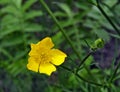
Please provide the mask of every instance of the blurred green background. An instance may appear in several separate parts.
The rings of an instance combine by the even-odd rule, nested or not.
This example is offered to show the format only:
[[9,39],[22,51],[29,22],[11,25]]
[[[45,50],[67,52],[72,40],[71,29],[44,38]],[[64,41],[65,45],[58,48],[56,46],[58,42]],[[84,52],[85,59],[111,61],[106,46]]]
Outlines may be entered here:
[[[0,0],[0,92],[107,92],[106,90],[99,87],[96,90],[96,87],[86,83],[78,79],[72,74],[67,71],[63,70],[62,68],[58,67],[57,72],[54,73],[49,77],[43,74],[36,73],[28,70],[26,67],[28,57],[28,53],[30,49],[30,43],[35,43],[47,36],[52,37],[55,47],[60,49],[68,54],[68,57],[65,62],[64,65],[73,69],[79,62],[76,56],[67,42],[64,38],[59,29],[44,8],[40,3],[39,0]],[[116,35],[116,34],[113,28],[101,13],[97,7],[93,5],[90,1],[96,3],[95,0],[44,0],[49,5],[50,9],[54,12],[54,14],[59,21],[62,27],[66,30],[65,33],[69,36],[80,55],[82,60],[85,56],[89,49],[86,44],[84,40],[86,40],[89,44],[93,44],[94,41],[98,38],[103,38],[106,44],[104,48],[98,51],[91,56],[85,63],[87,67],[91,69],[91,73],[94,74],[95,79],[99,82],[102,81],[103,84],[110,75],[111,71],[109,68],[113,60],[114,53],[118,53],[120,56],[120,40],[119,42],[120,37]],[[120,29],[120,0],[101,0],[102,8],[116,25]],[[119,92],[120,88],[119,80],[120,76],[118,76],[114,86],[112,85],[113,88],[111,92]],[[93,80],[89,73],[84,69],[80,73],[80,75],[89,80]],[[119,57],[116,58],[119,60]]]

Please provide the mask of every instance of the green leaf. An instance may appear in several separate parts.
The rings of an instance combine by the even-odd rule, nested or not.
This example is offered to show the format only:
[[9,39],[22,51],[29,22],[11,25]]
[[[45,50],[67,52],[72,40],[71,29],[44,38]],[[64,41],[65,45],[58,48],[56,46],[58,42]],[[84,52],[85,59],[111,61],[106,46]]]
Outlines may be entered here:
[[14,4],[15,4],[18,9],[20,9],[21,8],[22,0],[12,0]]
[[105,0],[104,2],[111,7],[115,4],[116,4],[118,0]]
[[7,25],[9,26],[5,26],[8,28],[4,28],[0,30],[0,39],[7,35],[12,33],[16,31],[19,31],[21,29],[20,26],[14,25]]
[[82,5],[80,1],[80,3],[76,2],[75,3],[76,7],[82,9],[80,10],[85,10],[85,13],[87,9],[88,11],[89,7],[88,7],[83,4]]
[[109,34],[109,35],[118,39],[120,39],[120,36],[116,34],[111,34],[113,33]]
[[68,80],[69,84],[69,86],[68,84],[69,88],[76,88],[77,87],[79,83],[77,79],[76,78],[75,74],[71,74]]
[[96,74],[100,72],[100,70],[98,69],[93,69],[90,71],[94,74]]
[[0,4],[3,5],[11,2],[11,0],[0,0]]
[[16,76],[19,74],[20,74],[24,72],[25,72],[26,68],[26,59],[22,59],[13,63],[8,66],[6,66],[6,70],[13,76],[15,77]]
[[69,6],[67,4],[63,3],[58,3],[60,4],[57,4],[61,9],[65,11],[65,13],[69,16],[67,17],[72,18],[74,14],[71,10]]
[[24,51],[19,51],[19,53],[18,51],[14,57],[14,61],[16,61],[22,58],[24,57],[22,56],[26,56],[28,52]]
[[31,11],[26,13],[25,16],[25,20],[32,19],[36,17],[44,15],[43,14],[43,12],[41,11],[35,11],[31,10]]
[[7,56],[9,60],[13,60],[13,58],[9,52],[3,48],[2,49],[1,47],[0,52],[6,56],[6,58]]
[[37,0],[29,0],[25,2],[25,3],[22,7],[23,11],[25,11],[29,9]]
[[88,0],[89,2],[95,5],[97,5],[97,4],[96,0]]
[[54,14],[54,16],[59,17],[67,17],[67,16],[64,12],[56,11]]
[[[56,45],[54,46],[59,47],[60,46],[60,42],[61,44],[64,40],[62,33],[61,32],[57,32],[53,37],[52,35],[52,39],[55,44],[56,42]],[[62,37],[63,39],[61,39]]]
[[[64,28],[64,27],[73,26],[73,25],[78,23],[81,22],[77,19],[67,19],[63,21],[59,21],[60,25]],[[58,30],[59,29],[56,25],[53,30]],[[68,33],[69,33],[69,32],[68,31]]]
[[23,38],[21,37],[23,36],[19,36],[15,35],[17,36],[14,35],[13,37],[9,37],[8,39],[3,39],[1,43],[1,46],[4,47],[10,47],[15,46],[24,42]]
[[104,39],[105,41],[109,41],[110,40],[110,36],[109,36],[108,32],[104,31],[106,30],[100,29],[95,29],[93,30],[98,37]]
[[25,25],[24,30],[24,32],[38,32],[43,31],[43,26],[38,24],[31,24],[27,23],[29,24]]
[[89,65],[91,64],[93,60],[93,56],[89,56],[85,62],[86,67],[87,66],[91,66]]
[[7,15],[3,17],[2,16],[1,26],[5,26],[11,24],[15,24],[19,22],[19,19],[14,17],[15,16],[9,14]]
[[1,10],[2,14],[8,13],[11,14],[18,16],[22,15],[21,14],[21,13],[17,8],[12,5],[8,5],[8,6],[2,8]]
[[82,69],[77,73],[84,78],[89,78],[89,76],[87,70],[84,68]]

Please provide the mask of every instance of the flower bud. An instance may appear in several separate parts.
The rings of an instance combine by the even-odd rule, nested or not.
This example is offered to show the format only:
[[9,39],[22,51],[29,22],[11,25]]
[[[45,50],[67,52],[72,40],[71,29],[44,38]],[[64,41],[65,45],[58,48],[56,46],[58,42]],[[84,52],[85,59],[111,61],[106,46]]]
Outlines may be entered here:
[[103,48],[104,46],[104,40],[101,38],[98,39],[94,42],[96,47],[99,48]]

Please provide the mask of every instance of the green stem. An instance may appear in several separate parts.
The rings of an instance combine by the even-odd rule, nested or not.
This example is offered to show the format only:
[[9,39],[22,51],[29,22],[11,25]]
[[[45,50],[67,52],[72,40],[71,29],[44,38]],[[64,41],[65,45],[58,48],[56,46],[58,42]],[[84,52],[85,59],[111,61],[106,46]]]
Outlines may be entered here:
[[115,77],[120,66],[120,62],[119,62],[116,68],[115,69],[115,70],[109,80],[110,84],[112,82]]
[[70,69],[64,66],[61,66],[62,68],[68,71],[73,73],[74,74],[80,79],[83,81],[88,82],[86,83],[92,84],[98,86],[102,86],[102,87],[106,85],[104,85],[90,81],[85,79],[77,73]]
[[82,67],[80,66],[83,65],[83,63],[88,59],[86,58],[90,58],[88,57],[94,52],[90,51],[84,58],[80,63],[78,66],[78,68]]
[[[109,10],[109,12],[110,10],[113,15],[114,17],[115,15],[115,21],[119,26],[119,19],[118,21],[119,17],[114,10],[115,10],[114,7],[113,5],[113,7],[109,7],[109,5],[107,5],[107,4],[102,2],[102,4],[106,6]],[[116,5],[116,4],[115,3],[115,5]]]
[[120,37],[120,31],[119,30],[109,17],[102,8],[99,3],[99,0],[97,0],[97,7],[101,12],[108,21],[112,26],[118,34]]
[[91,48],[87,41],[88,40],[84,40],[84,41],[89,49],[90,48]]
[[79,54],[72,43],[72,42],[68,36],[66,35],[65,31],[60,24],[52,12],[49,8],[48,5],[43,1],[45,0],[40,0],[41,3],[50,15],[54,21],[57,25],[63,35],[72,48],[73,50],[76,54],[80,61],[81,59],[81,58]]

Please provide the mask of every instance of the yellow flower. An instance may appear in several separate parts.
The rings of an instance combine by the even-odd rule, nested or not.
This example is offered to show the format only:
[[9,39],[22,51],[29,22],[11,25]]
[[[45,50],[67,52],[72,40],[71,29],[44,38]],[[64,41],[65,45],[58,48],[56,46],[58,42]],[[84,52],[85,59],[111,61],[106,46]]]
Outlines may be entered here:
[[56,69],[55,65],[58,66],[62,64],[67,56],[66,54],[61,51],[57,49],[53,49],[54,45],[50,37],[47,37],[45,38],[36,44],[31,44],[31,51],[29,52],[29,56],[30,56],[28,60],[27,68],[30,70],[37,72],[39,71],[40,73],[44,73],[48,75],[51,75],[52,72],[56,71]]

